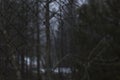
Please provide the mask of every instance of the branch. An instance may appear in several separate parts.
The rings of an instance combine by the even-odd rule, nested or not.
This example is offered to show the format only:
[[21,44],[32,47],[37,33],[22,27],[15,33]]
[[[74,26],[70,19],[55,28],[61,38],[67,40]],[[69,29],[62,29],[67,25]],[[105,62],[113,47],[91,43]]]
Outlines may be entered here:
[[89,54],[88,59],[89,60],[90,60],[92,56],[95,52],[105,40],[105,36],[104,38],[102,38],[99,42],[96,47],[95,46]]
[[70,56],[70,54],[67,54],[61,59],[54,65],[53,70],[64,60],[67,59],[68,56]]

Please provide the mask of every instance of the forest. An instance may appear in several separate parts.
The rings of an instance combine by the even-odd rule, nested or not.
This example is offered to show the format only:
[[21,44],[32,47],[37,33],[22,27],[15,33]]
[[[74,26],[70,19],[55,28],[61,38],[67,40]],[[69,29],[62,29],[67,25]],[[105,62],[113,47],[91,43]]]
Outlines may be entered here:
[[120,0],[0,0],[0,80],[120,80]]

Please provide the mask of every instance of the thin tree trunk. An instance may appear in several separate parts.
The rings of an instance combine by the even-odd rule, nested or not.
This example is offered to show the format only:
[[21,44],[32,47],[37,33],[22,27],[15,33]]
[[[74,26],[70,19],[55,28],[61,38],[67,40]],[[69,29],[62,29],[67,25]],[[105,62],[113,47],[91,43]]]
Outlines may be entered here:
[[37,37],[36,35],[37,39],[36,49],[37,55],[37,70],[38,80],[41,80],[40,67],[40,56],[41,52],[40,43],[40,32],[39,19],[39,4],[40,3],[36,2],[36,21],[37,33]]
[[25,63],[24,65],[25,62],[24,57],[25,59],[24,52],[22,52],[21,55],[21,75],[24,80],[24,74],[25,76],[24,72],[25,74]]
[[49,11],[49,7],[50,9],[49,4],[49,0],[47,0],[46,5],[46,10],[45,14],[46,24],[45,22],[46,30],[46,64],[47,68],[46,66],[47,70],[47,74],[46,72],[47,76],[47,80],[51,80],[51,70],[50,72],[51,66],[51,61],[50,54],[51,56],[50,52],[51,53],[50,47],[51,45],[50,32],[50,24],[49,19],[50,21]]

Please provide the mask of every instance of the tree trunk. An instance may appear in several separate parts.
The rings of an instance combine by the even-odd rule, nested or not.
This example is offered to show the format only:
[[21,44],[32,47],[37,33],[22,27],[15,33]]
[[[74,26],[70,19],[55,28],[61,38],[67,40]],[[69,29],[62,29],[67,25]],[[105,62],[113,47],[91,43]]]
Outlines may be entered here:
[[51,59],[50,57],[51,53],[50,55],[51,51],[50,47],[51,45],[50,32],[50,24],[49,19],[50,21],[49,10],[50,7],[49,6],[50,1],[48,0],[47,0],[46,5],[45,19],[46,19],[45,25],[46,27],[46,65],[47,73],[46,71],[47,76],[47,80],[51,80],[51,69],[50,71],[51,67]]
[[40,43],[40,32],[39,19],[39,4],[40,3],[36,2],[36,21],[37,33],[37,37],[36,35],[37,39],[36,49],[37,55],[37,70],[38,80],[41,80],[40,67],[40,56],[41,52]]

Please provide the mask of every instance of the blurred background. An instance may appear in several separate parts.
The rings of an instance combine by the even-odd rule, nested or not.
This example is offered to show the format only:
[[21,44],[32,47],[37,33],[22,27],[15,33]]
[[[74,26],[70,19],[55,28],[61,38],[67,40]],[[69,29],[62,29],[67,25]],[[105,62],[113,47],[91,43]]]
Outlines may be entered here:
[[120,80],[120,0],[0,0],[0,80]]

